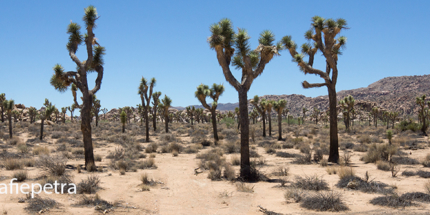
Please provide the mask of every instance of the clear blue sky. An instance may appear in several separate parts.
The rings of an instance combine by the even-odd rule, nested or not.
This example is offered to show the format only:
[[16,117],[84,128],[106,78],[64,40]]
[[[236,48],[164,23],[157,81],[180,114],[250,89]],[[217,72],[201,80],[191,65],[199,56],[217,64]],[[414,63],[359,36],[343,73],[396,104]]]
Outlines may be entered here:
[[[342,32],[348,39],[346,48],[338,63],[340,72],[337,87],[337,91],[364,87],[382,78],[390,76],[417,75],[430,74],[428,68],[430,44],[429,15],[430,1],[369,1],[197,1],[0,1],[0,92],[19,103],[40,108],[47,97],[57,108],[72,105],[72,94],[70,90],[64,93],[57,92],[48,82],[53,72],[52,67],[58,62],[67,70],[74,70],[76,67],[68,55],[66,48],[67,38],[66,29],[71,20],[82,25],[83,9],[91,4],[95,6],[100,16],[95,33],[100,44],[106,48],[104,76],[101,89],[97,94],[102,106],[109,109],[125,106],[134,106],[140,102],[137,90],[141,76],[158,79],[155,90],[172,97],[174,107],[200,104],[193,94],[200,83],[209,85],[213,83],[224,84],[227,88],[219,103],[238,102],[238,94],[225,80],[214,51],[210,49],[206,39],[210,35],[209,26],[223,18],[230,18],[235,27],[246,28],[250,36],[252,49],[257,47],[259,34],[264,30],[268,29],[274,32],[277,41],[286,35],[291,35],[299,45],[305,42],[303,35],[309,29],[311,17],[317,15],[327,18],[345,18],[350,29]],[[304,75],[292,61],[288,53],[284,51],[267,65],[263,74],[255,80],[248,94],[249,99],[255,95],[278,94],[301,94],[314,97],[327,94],[327,88],[302,89],[301,81],[318,82],[322,80],[314,75]],[[315,67],[324,68],[324,59],[317,53]],[[82,59],[86,58],[83,45],[77,55]],[[89,77],[90,86],[94,86],[95,74]],[[240,79],[240,71],[234,70],[234,75]]]

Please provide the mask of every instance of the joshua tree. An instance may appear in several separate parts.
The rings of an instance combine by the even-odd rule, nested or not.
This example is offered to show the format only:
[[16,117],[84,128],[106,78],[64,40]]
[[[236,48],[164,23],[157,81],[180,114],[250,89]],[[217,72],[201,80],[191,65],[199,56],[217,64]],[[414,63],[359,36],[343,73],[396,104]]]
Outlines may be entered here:
[[[103,76],[103,56],[105,53],[105,48],[99,45],[92,30],[96,27],[95,21],[99,18],[95,6],[90,6],[85,9],[85,14],[83,18],[85,23],[87,32],[85,35],[81,35],[80,31],[81,27],[76,23],[70,23],[67,32],[70,36],[67,45],[67,49],[71,58],[77,64],[77,71],[64,72],[63,66],[57,64],[54,68],[55,73],[51,79],[51,83],[55,88],[61,92],[67,90],[68,86],[73,83],[81,92],[83,96],[81,105],[78,104],[76,96],[76,92],[74,92],[74,102],[81,110],[81,130],[83,134],[83,138],[85,153],[85,165],[88,171],[95,171],[92,139],[91,134],[91,112],[93,95],[100,89]],[[79,60],[76,54],[78,47],[83,41],[85,44],[88,57],[85,61]],[[90,90],[88,85],[87,76],[87,72],[97,72],[94,89]]]
[[29,110],[28,114],[29,112],[30,122],[32,124],[34,122],[36,117],[38,113],[36,109],[37,108],[31,107],[30,106]]
[[273,106],[273,101],[268,101],[266,102],[266,106],[265,108],[267,112],[267,116],[269,123],[269,135],[270,137],[272,132],[271,119],[271,114]]
[[274,102],[273,106],[278,115],[278,131],[279,137],[278,135],[278,140],[282,140],[282,115],[283,111],[286,107],[287,101],[283,99],[277,100],[279,101]]
[[[146,142],[149,142],[149,119],[148,114],[150,110],[149,107],[152,95],[153,95],[153,87],[155,86],[156,80],[155,78],[152,78],[149,84],[149,86],[147,81],[143,76],[142,78],[138,89],[138,93],[140,96],[142,104],[144,119],[145,117]],[[149,94],[148,92],[149,89]]]
[[6,113],[8,118],[9,124],[9,134],[10,140],[13,136],[12,129],[12,113],[14,106],[14,100],[10,99],[12,100],[4,100],[2,104],[2,106]]
[[70,110],[71,116],[71,122],[73,122],[73,114],[75,109],[79,107],[74,103],[72,105],[68,107],[69,112]]
[[318,124],[318,119],[320,114],[320,110],[316,107],[314,107],[313,112],[311,116],[315,119],[315,124]]
[[62,107],[61,110],[62,115],[63,113],[62,118],[62,120],[65,125],[65,119],[66,117],[65,116],[67,111],[67,107]]
[[[416,104],[420,106],[419,112],[418,116],[422,124],[421,130],[423,134],[423,135],[427,136],[426,131],[428,127],[429,123],[427,120],[429,118],[430,114],[429,108],[430,106],[430,101],[427,101],[426,103],[426,95],[424,95],[420,97],[416,97]],[[427,103],[428,107],[426,107],[426,105]]]
[[258,116],[259,115],[257,110],[254,108],[251,112],[249,116],[252,118],[253,122],[254,125]]
[[379,113],[379,111],[378,107],[373,107],[372,109],[372,113],[375,127],[377,127],[377,118],[379,117],[377,117]]
[[159,105],[163,111],[163,113],[165,120],[165,128],[167,134],[168,132],[168,127],[169,117],[169,113],[168,109],[170,108],[172,100],[166,95],[164,95],[166,96],[162,99],[160,104]]
[[[223,93],[225,89],[223,85],[218,85],[214,83],[210,89],[207,85],[202,84],[197,87],[197,91],[195,93],[195,97],[201,102],[203,106],[211,112],[212,121],[213,127],[214,139],[215,141],[219,141],[219,139],[217,133],[217,125],[216,114],[216,110],[218,103],[219,95],[220,97]],[[210,107],[206,101],[206,97],[210,97],[213,101]]]
[[1,93],[0,96],[0,100],[1,116],[1,121],[4,122],[4,109],[5,109],[2,104],[4,104],[2,103],[6,100],[5,93]]
[[127,119],[127,115],[126,115],[125,111],[121,111],[120,117],[122,125],[122,133],[126,132],[125,131],[125,124]]
[[40,116],[41,122],[40,136],[40,140],[44,139],[43,138],[43,134],[44,122],[46,118],[47,120],[56,109],[55,105],[51,105],[53,104],[47,100],[49,99],[45,99],[45,104],[44,102],[45,110],[41,112]]
[[14,119],[14,122],[18,122],[18,121],[20,118],[20,112],[16,110],[13,110],[12,113],[11,113]]
[[[282,42],[285,48],[288,49],[295,62],[299,65],[301,70],[306,74],[314,74],[319,76],[324,79],[324,83],[311,84],[305,81],[302,84],[304,88],[310,88],[326,86],[328,90],[329,99],[330,121],[330,151],[328,161],[337,163],[339,158],[338,145],[337,114],[336,105],[337,105],[336,96],[336,87],[338,72],[337,63],[339,54],[341,54],[340,49],[346,44],[346,38],[344,37],[334,38],[339,34],[341,30],[346,28],[347,22],[343,19],[337,19],[336,21],[332,19],[326,19],[316,16],[311,19],[313,20],[311,29],[305,33],[305,38],[315,42],[313,47],[309,44],[302,45],[302,54],[297,53],[296,49],[297,45],[292,41],[290,36],[286,36],[282,38]],[[318,50],[321,51],[326,60],[326,71],[324,72],[321,70],[313,68],[314,55]],[[309,55],[309,61],[305,62],[303,59],[304,55]]]
[[303,107],[302,110],[303,115],[302,118],[302,123],[303,125],[306,117],[306,112],[309,110],[307,108]]
[[194,106],[190,107],[189,105],[187,108],[186,106],[186,112],[190,119],[191,123],[191,125],[193,125],[193,121],[195,110],[196,110]]
[[263,129],[263,137],[266,137],[266,114],[267,102],[264,98],[260,100],[258,96],[259,95],[255,95],[253,100],[251,100],[251,104],[255,107],[262,117]]
[[58,123],[58,119],[59,111],[55,106],[53,113],[55,116],[55,123]]
[[346,127],[346,130],[350,131],[351,121],[351,114],[353,113],[354,109],[355,100],[354,99],[351,95],[349,95],[345,97],[345,98],[338,102],[343,110],[345,127]]
[[155,92],[151,95],[153,96],[153,100],[152,104],[153,104],[152,110],[153,120],[153,127],[154,131],[156,131],[156,127],[157,111],[158,105],[160,101],[159,98],[161,96],[161,92]]
[[[259,45],[255,50],[251,51],[249,43],[249,37],[246,30],[239,28],[237,33],[234,32],[230,19],[223,19],[219,22],[210,26],[211,35],[208,39],[211,48],[215,50],[217,55],[218,63],[222,67],[223,73],[226,79],[235,89],[238,93],[239,99],[240,118],[241,154],[241,160],[240,177],[246,180],[252,180],[251,169],[249,157],[249,130],[248,107],[248,100],[247,95],[252,83],[258,76],[262,74],[266,64],[270,62],[274,55],[278,55],[278,50],[282,47],[280,43],[276,46],[272,43],[275,41],[273,32],[267,30],[262,32],[259,39]],[[242,70],[242,74],[240,82],[232,75],[230,68],[230,62],[237,69]]]
[[103,119],[106,120],[106,116],[105,115],[108,111],[108,109],[107,108],[104,108],[100,110],[103,112]]
[[394,129],[394,124],[396,120],[399,115],[399,113],[397,112],[389,112],[388,118],[391,120],[392,124],[392,129]]
[[387,130],[387,138],[389,141],[389,145],[393,144],[392,143],[392,140],[393,134],[392,130]]
[[99,116],[100,109],[101,107],[100,101],[101,100],[97,99],[96,95],[93,95],[93,99],[92,112],[96,119],[96,127],[98,126]]

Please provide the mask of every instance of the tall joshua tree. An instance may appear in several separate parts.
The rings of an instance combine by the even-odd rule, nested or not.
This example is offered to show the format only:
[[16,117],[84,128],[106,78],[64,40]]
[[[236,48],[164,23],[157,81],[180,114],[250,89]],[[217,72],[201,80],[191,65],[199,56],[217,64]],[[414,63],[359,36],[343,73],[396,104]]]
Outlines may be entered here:
[[[146,141],[147,142],[149,142],[149,118],[148,114],[150,110],[150,104],[151,98],[153,94],[152,92],[156,82],[156,78],[152,78],[149,84],[149,86],[147,80],[143,77],[142,77],[138,90],[138,94],[139,94],[141,99],[143,111],[143,114],[145,118]],[[148,92],[149,89],[149,94]]]
[[100,101],[101,100],[97,99],[96,95],[93,95],[93,101],[92,110],[94,117],[95,115],[96,121],[96,127],[98,126],[99,116],[100,109],[101,107]]
[[36,109],[37,108],[31,107],[30,106],[29,110],[28,114],[29,112],[30,122],[32,124],[34,122],[36,117],[38,113]]
[[56,108],[54,104],[53,106],[52,103],[47,100],[49,99],[45,99],[45,104],[44,102],[45,110],[41,112],[40,116],[41,122],[40,136],[40,140],[44,139],[43,138],[43,135],[44,121],[50,117],[53,112],[54,112]]
[[339,102],[340,105],[343,110],[344,116],[344,121],[346,129],[347,130],[349,131],[350,130],[351,122],[351,115],[354,110],[354,106],[355,102],[354,98],[350,95],[349,95],[340,101]]
[[71,116],[71,122],[73,122],[73,114],[75,109],[78,108],[74,102],[72,105],[68,107],[69,112],[70,110]]
[[[341,48],[346,44],[346,37],[336,37],[341,31],[341,30],[346,28],[347,22],[343,19],[339,19],[335,20],[331,19],[326,19],[315,15],[312,19],[311,29],[305,33],[305,39],[314,41],[314,45],[306,44],[302,45],[302,54],[297,53],[296,49],[297,45],[291,40],[291,36],[286,36],[281,39],[284,46],[289,52],[302,71],[306,74],[314,74],[319,76],[325,81],[322,83],[311,84],[305,81],[302,84],[304,88],[310,88],[326,86],[328,90],[329,99],[330,121],[330,151],[328,161],[337,163],[339,158],[338,143],[337,116],[337,112],[336,107],[337,103],[336,98],[336,87],[338,72],[337,63]],[[326,61],[325,73],[321,70],[313,68],[314,56],[318,50],[321,51]],[[309,55],[309,61],[305,62],[303,59],[304,55]]]
[[[202,84],[197,87],[197,91],[195,93],[195,97],[201,102],[203,106],[211,112],[211,113],[213,128],[214,141],[219,141],[219,139],[217,133],[216,109],[217,108],[219,96],[221,96],[223,93],[225,89],[223,85],[218,85],[214,83],[210,89],[207,85]],[[213,101],[210,107],[206,101],[206,97],[210,97]]]
[[278,115],[278,131],[279,137],[278,135],[278,140],[282,140],[282,115],[283,111],[286,107],[287,101],[283,99],[281,99],[273,103],[273,106]]
[[193,124],[193,120],[195,112],[195,110],[196,110],[194,106],[190,107],[189,105],[187,108],[186,106],[186,111],[188,116],[189,116],[191,123],[192,126]]
[[5,93],[1,93],[0,96],[0,100],[1,116],[1,122],[4,122],[4,109],[5,109],[2,104],[4,104],[2,103],[6,100]]
[[[96,7],[90,6],[85,9],[85,13],[83,20],[86,26],[86,35],[81,35],[80,31],[81,27],[76,23],[70,23],[67,32],[70,36],[67,45],[67,49],[70,56],[77,66],[77,71],[64,72],[63,66],[57,64],[54,68],[55,73],[51,79],[51,83],[55,88],[61,92],[66,91],[69,85],[73,83],[82,92],[82,103],[80,106],[77,101],[76,94],[74,92],[74,102],[81,110],[81,130],[83,134],[83,138],[85,153],[85,165],[90,172],[95,170],[93,147],[91,133],[91,112],[93,95],[100,89],[102,81],[104,69],[103,66],[103,56],[105,53],[105,48],[99,45],[92,30],[96,27],[96,21],[98,18]],[[77,47],[84,42],[85,44],[88,58],[84,61],[81,61],[76,55]],[[90,90],[88,85],[87,76],[88,72],[97,72],[97,76],[94,88]],[[93,169],[88,169],[89,166]]]
[[302,110],[303,117],[302,118],[302,123],[303,125],[306,117],[306,112],[309,110],[305,107],[303,107]]
[[266,137],[266,114],[267,102],[264,98],[260,100],[258,96],[259,95],[255,95],[253,100],[251,100],[251,103],[260,114],[262,116],[263,130],[263,137]]
[[65,123],[65,119],[66,117],[65,116],[67,111],[67,107],[62,107],[61,109],[62,117],[62,121],[64,125]]
[[[280,43],[273,45],[275,38],[272,32],[267,30],[262,32],[259,39],[259,45],[255,50],[251,51],[249,43],[250,38],[245,29],[239,29],[235,34],[230,19],[223,19],[219,22],[210,26],[211,35],[208,39],[211,48],[216,51],[218,63],[222,67],[223,73],[226,79],[235,89],[238,92],[240,113],[241,159],[240,177],[246,180],[252,180],[251,169],[249,155],[249,129],[248,106],[248,99],[247,95],[252,83],[258,76],[262,74],[266,64],[270,62],[274,55],[278,55],[278,50],[282,47]],[[242,74],[240,82],[232,75],[230,68],[231,63],[237,69],[242,70]]]
[[10,99],[12,100],[4,100],[2,104],[2,106],[6,113],[8,118],[9,126],[9,138],[11,138],[13,137],[12,128],[12,113],[14,106],[14,100]]
[[153,104],[152,110],[153,120],[153,127],[154,131],[156,131],[157,111],[158,105],[160,102],[160,101],[159,97],[161,96],[161,92],[155,92],[151,95],[153,96],[153,100],[152,104]]
[[171,103],[172,101],[166,94],[165,97],[162,99],[160,104],[159,105],[163,112],[162,114],[164,115],[165,121],[165,130],[167,134],[168,132],[169,115],[169,113],[168,109],[171,107]]
[[[429,123],[427,120],[430,115],[430,111],[429,110],[430,105],[430,101],[426,102],[426,95],[424,95],[420,97],[416,97],[416,104],[420,107],[418,116],[422,124],[421,130],[423,134],[423,135],[427,136],[427,135],[426,131],[429,125]],[[425,106],[428,105],[429,107],[427,107]]]

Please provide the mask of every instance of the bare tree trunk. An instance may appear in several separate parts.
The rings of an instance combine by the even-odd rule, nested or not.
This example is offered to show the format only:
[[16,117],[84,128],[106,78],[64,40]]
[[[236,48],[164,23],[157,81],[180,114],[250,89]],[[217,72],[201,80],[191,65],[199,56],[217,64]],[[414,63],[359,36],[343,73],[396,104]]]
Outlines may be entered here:
[[122,133],[125,133],[125,123],[122,123]]
[[41,141],[43,138],[43,134],[44,122],[44,118],[42,118],[41,121],[40,138]]
[[96,114],[96,128],[98,126],[99,116],[100,115]]
[[4,121],[4,109],[2,105],[3,104],[0,104],[1,108],[1,118],[2,124]]
[[10,140],[13,136],[12,131],[12,121],[11,117],[12,118],[10,113],[8,117],[9,121],[8,119],[9,123],[9,134]]
[[241,156],[241,160],[240,177],[246,180],[250,178],[251,176],[251,170],[249,152],[249,133],[248,112],[248,108],[247,91],[243,89],[240,89],[239,93],[238,91],[239,97],[239,105],[241,132],[240,136],[241,140],[241,150],[240,148]]
[[266,115],[264,114],[262,114],[263,126],[263,137],[266,137]]
[[329,101],[330,121],[330,151],[328,160],[329,162],[338,163],[339,158],[338,141],[337,117],[336,104],[337,104],[336,93],[335,87],[328,86]]
[[156,114],[157,110],[155,109],[154,108],[153,115],[153,128],[155,132],[156,130],[156,125],[157,115]]
[[88,172],[89,171],[94,171],[95,169],[94,156],[93,152],[93,148],[91,132],[91,117],[92,97],[89,93],[84,90],[83,95],[83,101],[81,113],[81,130],[83,134],[84,149],[85,155],[85,166]]
[[271,114],[269,111],[268,115],[269,127],[269,135],[270,137],[272,132],[271,119]]
[[165,118],[165,130],[167,134],[168,132],[168,124],[169,118],[167,115]]
[[282,115],[280,114],[278,114],[278,131],[279,135],[278,140],[282,140]]
[[191,125],[193,125],[193,115],[191,113],[191,118],[190,116],[191,121]]
[[217,133],[217,127],[216,114],[214,109],[212,112],[211,110],[213,128],[214,138],[215,141],[219,141],[219,139]]
[[149,142],[149,115],[148,111],[149,112],[147,109],[149,108],[149,103],[147,107],[143,107],[145,108],[145,113],[144,111],[145,117],[145,126],[146,128],[145,127],[146,135],[146,142]]

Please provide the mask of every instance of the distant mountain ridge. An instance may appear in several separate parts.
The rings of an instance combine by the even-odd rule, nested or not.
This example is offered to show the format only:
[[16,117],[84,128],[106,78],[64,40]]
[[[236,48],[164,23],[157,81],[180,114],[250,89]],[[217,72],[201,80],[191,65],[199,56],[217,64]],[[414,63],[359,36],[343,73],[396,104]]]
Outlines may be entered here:
[[[337,97],[338,101],[348,95],[352,95],[356,101],[367,102],[373,106],[375,105],[390,111],[396,111],[400,113],[400,115],[412,115],[417,113],[417,106],[415,103],[416,97],[426,94],[430,98],[430,75],[412,76],[387,77],[373,83],[366,87],[348,90],[342,90],[337,93]],[[323,111],[328,110],[328,96],[308,97],[303,95],[292,94],[288,95],[266,95],[259,97],[269,100],[287,99],[287,107],[292,115],[296,116],[301,115],[303,106],[310,110],[311,110],[315,107]],[[238,103],[219,103],[217,109],[221,111],[234,111],[235,108],[238,107]],[[181,110],[186,109],[183,107],[173,107],[176,109]],[[203,108],[203,105],[193,105],[197,108]],[[250,111],[253,105],[249,104]]]

